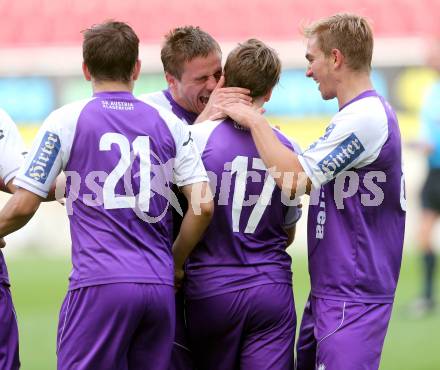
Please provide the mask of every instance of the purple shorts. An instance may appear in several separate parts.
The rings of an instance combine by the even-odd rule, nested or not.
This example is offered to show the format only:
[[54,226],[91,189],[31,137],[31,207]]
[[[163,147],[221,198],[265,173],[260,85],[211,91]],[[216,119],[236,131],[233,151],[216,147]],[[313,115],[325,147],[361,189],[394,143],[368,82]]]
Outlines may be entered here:
[[0,284],[0,369],[5,370],[12,370],[19,369],[20,365],[19,358],[18,335],[18,329],[16,316],[9,287],[1,283]]
[[389,303],[383,304],[338,301],[313,297],[309,298],[303,314],[297,346],[297,357],[296,370],[314,370],[318,369],[335,370],[345,369],[356,370],[378,370],[382,349],[393,305]]
[[286,370],[293,369],[294,359],[293,355],[296,325],[296,317],[292,289],[289,284],[267,284],[197,300],[187,300],[187,316],[191,347],[194,353],[194,360],[197,368],[205,370],[231,370],[235,369],[248,370],[278,369]]
[[168,370],[170,359],[175,327],[175,313],[174,290],[172,286],[149,284],[127,283],[116,283],[76,289],[68,292],[61,308],[59,322],[57,343],[58,369],[105,370],[149,369],[162,370]]
[[186,326],[185,311],[185,305],[183,291],[177,292],[175,297],[176,307],[176,324],[175,337],[173,345],[171,360],[169,370],[190,370],[194,369],[192,357],[192,354],[189,348],[189,342],[187,330]]

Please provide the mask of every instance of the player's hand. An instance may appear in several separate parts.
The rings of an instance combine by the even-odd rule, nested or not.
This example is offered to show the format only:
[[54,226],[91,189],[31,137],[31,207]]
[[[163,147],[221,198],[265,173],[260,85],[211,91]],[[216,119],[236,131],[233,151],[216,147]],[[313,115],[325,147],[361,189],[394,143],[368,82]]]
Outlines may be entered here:
[[183,268],[175,268],[174,273],[174,277],[175,291],[177,291],[181,289],[183,285],[183,282],[185,275]]
[[2,238],[0,238],[0,248],[4,248],[6,245],[6,243],[4,239]]
[[210,119],[210,117],[217,113],[217,119],[227,118],[225,114],[218,114],[222,112],[216,107],[219,105],[235,103],[241,103],[248,106],[252,105],[252,97],[248,95],[251,93],[248,89],[237,87],[224,87],[224,76],[221,76],[215,88],[212,92],[205,108],[196,120],[196,124],[197,123]]
[[253,125],[262,121],[267,122],[262,115],[265,111],[264,108],[251,105],[251,106],[245,104],[239,103],[229,103],[227,104],[219,104],[215,107],[220,111],[209,118],[212,120],[219,119],[219,116],[224,115],[228,116],[242,126],[251,129],[252,125]]

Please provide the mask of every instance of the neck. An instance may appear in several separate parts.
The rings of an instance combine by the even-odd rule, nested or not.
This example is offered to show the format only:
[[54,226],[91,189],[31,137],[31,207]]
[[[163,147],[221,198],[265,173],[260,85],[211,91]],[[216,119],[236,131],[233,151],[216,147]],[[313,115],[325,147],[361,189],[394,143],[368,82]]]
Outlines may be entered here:
[[197,113],[197,112],[195,107],[188,106],[184,100],[179,98],[179,96],[178,95],[174,93],[173,89],[169,88],[169,91],[171,96],[175,103],[179,106],[184,110],[188,112],[193,113],[197,115],[201,113]]
[[128,82],[114,81],[101,81],[92,79],[92,88],[94,93],[105,92],[113,92],[120,91],[133,92],[134,85],[133,81]]
[[266,101],[264,96],[259,96],[261,97],[257,97],[253,98],[253,106],[257,108],[262,108]]
[[353,99],[362,93],[368,90],[372,90],[373,88],[369,74],[365,72],[357,72],[348,75],[343,81],[340,81],[337,93],[337,97],[339,108],[340,108]]

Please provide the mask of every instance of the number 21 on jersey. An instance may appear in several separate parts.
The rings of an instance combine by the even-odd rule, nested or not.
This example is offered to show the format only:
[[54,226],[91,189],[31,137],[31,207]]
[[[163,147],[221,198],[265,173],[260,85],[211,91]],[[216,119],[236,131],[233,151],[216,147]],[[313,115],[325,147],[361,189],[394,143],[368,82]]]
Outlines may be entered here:
[[[103,188],[103,201],[105,209],[113,209],[130,208],[134,209],[136,206],[136,196],[125,195],[123,196],[116,196],[115,191],[116,186],[119,181],[129,169],[132,163],[131,156],[131,148],[129,140],[123,135],[118,133],[105,133],[100,140],[99,147],[100,151],[107,151],[111,150],[112,144],[118,145],[120,150],[121,156],[117,165],[106,178]],[[138,196],[138,208],[144,212],[148,212],[150,200],[150,173],[151,169],[150,148],[150,141],[148,136],[139,136],[133,141],[132,146],[134,155],[139,156],[140,162],[140,192]]]

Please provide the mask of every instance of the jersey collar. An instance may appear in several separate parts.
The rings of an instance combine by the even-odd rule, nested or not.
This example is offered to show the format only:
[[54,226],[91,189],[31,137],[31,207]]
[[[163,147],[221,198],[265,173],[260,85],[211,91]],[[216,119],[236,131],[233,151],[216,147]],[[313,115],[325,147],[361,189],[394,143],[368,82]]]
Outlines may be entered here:
[[339,110],[340,111],[349,105],[361,99],[368,97],[374,96],[378,96],[377,92],[374,90],[368,90],[366,91],[365,91],[348,102],[342,106]]

